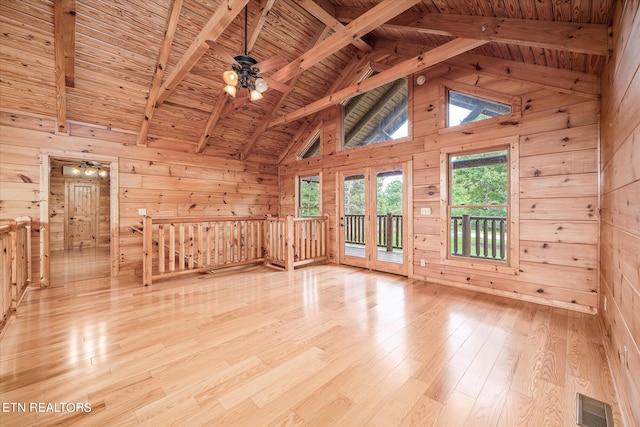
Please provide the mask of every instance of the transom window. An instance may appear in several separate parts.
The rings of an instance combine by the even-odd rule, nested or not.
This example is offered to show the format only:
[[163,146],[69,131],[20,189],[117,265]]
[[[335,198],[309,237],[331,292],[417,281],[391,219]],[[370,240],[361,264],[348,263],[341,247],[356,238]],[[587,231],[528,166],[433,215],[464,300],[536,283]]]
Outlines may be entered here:
[[408,121],[409,117],[408,100],[408,84],[406,78],[402,78],[366,92],[350,99],[343,106],[343,149],[350,149],[407,137],[409,132]]
[[492,100],[486,99],[449,89],[447,92],[447,127],[457,126],[463,124],[479,121],[511,113],[512,109],[511,105],[497,102]]
[[298,160],[305,159],[318,156],[320,155],[320,130],[317,131],[310,139],[298,157]]

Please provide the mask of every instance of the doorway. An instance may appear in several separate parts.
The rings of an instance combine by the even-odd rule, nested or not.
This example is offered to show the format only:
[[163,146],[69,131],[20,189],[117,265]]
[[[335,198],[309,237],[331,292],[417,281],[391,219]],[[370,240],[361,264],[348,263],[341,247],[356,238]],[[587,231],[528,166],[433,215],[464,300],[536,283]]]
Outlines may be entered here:
[[408,241],[410,218],[408,196],[410,186],[407,179],[410,166],[407,162],[354,170],[342,171],[339,176],[340,212],[339,234],[340,254],[340,263],[349,265],[408,276],[408,255],[411,246]]
[[83,276],[89,278],[115,276],[118,274],[118,257],[119,247],[117,239],[118,221],[118,167],[117,158],[106,156],[44,150],[41,153],[41,203],[40,208],[41,228],[40,238],[41,242],[40,284],[43,288],[53,285],[61,286]]

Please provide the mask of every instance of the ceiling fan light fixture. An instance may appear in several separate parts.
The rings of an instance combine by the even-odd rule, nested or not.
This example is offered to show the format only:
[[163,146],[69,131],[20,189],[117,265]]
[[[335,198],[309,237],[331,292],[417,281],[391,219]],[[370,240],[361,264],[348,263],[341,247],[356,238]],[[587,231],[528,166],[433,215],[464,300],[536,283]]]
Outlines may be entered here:
[[263,95],[256,89],[254,89],[250,91],[250,100],[253,101],[259,100],[263,98]]
[[238,85],[238,74],[233,70],[228,70],[224,72],[223,73],[223,79],[225,83],[229,86],[230,86],[234,87]]
[[236,96],[237,90],[235,86],[227,85],[224,87],[224,91],[228,93],[231,96],[235,98]]
[[265,92],[269,87],[267,82],[264,78],[258,77],[255,81],[255,90],[261,94]]

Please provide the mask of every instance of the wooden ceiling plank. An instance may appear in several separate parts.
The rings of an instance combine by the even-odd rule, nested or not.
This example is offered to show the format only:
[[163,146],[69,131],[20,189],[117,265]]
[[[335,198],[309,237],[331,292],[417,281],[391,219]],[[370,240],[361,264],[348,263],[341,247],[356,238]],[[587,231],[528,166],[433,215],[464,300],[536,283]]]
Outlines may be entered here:
[[315,65],[349,44],[356,38],[368,33],[382,24],[410,8],[422,0],[408,0],[404,1],[390,0],[385,0],[367,11],[344,27],[303,54],[287,66],[272,75],[272,78],[286,83],[294,77]]
[[216,101],[216,103],[208,119],[204,129],[200,137],[196,147],[196,153],[201,153],[204,149],[208,141],[213,130],[216,126],[221,117],[229,98],[226,92],[221,92]]
[[56,106],[56,133],[68,134],[67,119],[67,96],[66,87],[74,87],[75,30],[76,0],[61,0],[54,3],[54,44],[55,66]]
[[[556,50],[605,56],[608,55],[608,39],[607,26],[603,24],[591,24],[572,22],[551,21],[497,17],[443,14],[424,14],[418,18],[413,14],[405,13],[391,20],[380,27],[408,31],[416,31],[429,34],[463,38],[470,38]],[[337,19],[343,22],[348,22],[367,9],[336,7]]]
[[213,15],[206,24],[174,67],[171,73],[163,84],[156,105],[161,105],[192,68],[209,48],[207,40],[215,41],[223,32],[233,20],[243,9],[250,0],[226,0],[224,4],[217,8]]
[[[258,140],[262,137],[268,126],[268,125],[284,102],[289,92],[287,91],[279,94],[275,101],[271,104],[259,126],[254,131],[251,137],[241,153],[241,160],[245,160],[250,154]],[[326,37],[330,30],[329,26],[324,26],[318,30],[308,44],[306,50],[310,49]],[[290,83],[290,87],[295,86],[300,75],[297,75]]]
[[171,12],[168,20],[164,38],[160,49],[159,56],[149,92],[138,138],[137,145],[142,146],[147,146],[147,137],[151,122],[155,109],[156,103],[160,90],[171,48],[182,8],[183,0],[174,0]]
[[259,7],[259,11],[257,16],[252,23],[250,28],[249,33],[247,44],[247,51],[250,53],[254,46],[262,29],[275,2],[275,0],[262,0]]
[[357,84],[338,91],[293,112],[280,117],[270,123],[269,127],[282,125],[297,120],[326,108],[340,103],[350,97],[378,87],[395,80],[425,69],[486,43],[486,40],[478,40],[458,38],[437,47],[425,53],[404,61],[387,70],[368,78]]
[[[313,0],[296,0],[300,6],[333,31],[337,31],[343,29],[344,25],[328,12]],[[352,39],[351,42],[355,47],[364,52],[370,52],[374,49],[360,37]]]

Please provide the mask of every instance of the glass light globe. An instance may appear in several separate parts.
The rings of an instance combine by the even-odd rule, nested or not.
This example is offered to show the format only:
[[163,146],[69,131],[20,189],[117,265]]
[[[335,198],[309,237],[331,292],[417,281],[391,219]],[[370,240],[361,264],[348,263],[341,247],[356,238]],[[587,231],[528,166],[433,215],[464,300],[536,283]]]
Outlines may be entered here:
[[235,98],[236,96],[236,87],[231,85],[226,85],[224,88],[225,91],[231,96]]
[[259,100],[263,98],[263,95],[255,89],[250,91],[250,97],[251,101],[254,101]]
[[223,73],[223,79],[226,84],[233,87],[237,86],[238,82],[238,76],[236,72],[231,70],[228,70]]
[[269,87],[268,84],[265,79],[261,78],[257,78],[255,82],[255,90],[259,92],[260,93],[264,93],[268,88]]

